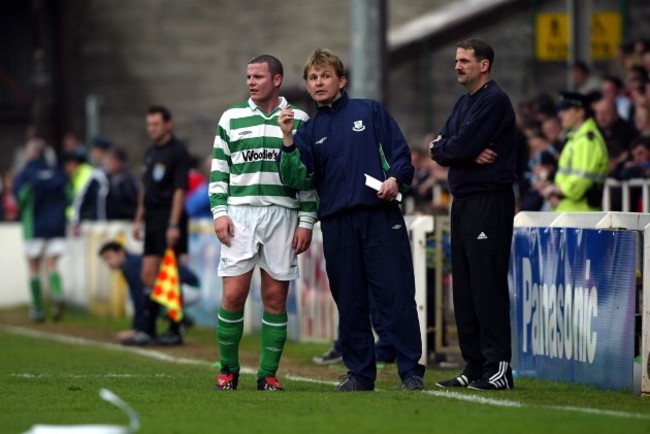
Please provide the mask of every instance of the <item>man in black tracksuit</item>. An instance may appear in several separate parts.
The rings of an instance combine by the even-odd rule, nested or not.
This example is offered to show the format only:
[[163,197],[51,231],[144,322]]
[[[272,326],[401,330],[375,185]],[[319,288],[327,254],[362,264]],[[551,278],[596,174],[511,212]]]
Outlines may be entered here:
[[432,158],[441,165],[450,167],[448,178],[453,200],[451,214],[453,298],[461,352],[466,364],[464,371],[457,377],[436,383],[441,387],[466,387],[481,390],[510,389],[514,386],[510,364],[511,358],[511,341],[508,286],[507,277],[514,216],[514,197],[512,186],[516,179],[515,114],[508,96],[489,78],[495,52],[486,42],[479,39],[469,39],[458,44],[455,63],[458,82],[469,92],[460,97],[438,137],[431,145]]

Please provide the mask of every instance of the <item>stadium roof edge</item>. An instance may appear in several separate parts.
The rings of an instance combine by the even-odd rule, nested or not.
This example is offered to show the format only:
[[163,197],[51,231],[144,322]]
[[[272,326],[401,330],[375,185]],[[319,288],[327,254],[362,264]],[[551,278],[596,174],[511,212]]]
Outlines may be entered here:
[[410,44],[420,40],[426,37],[435,35],[446,31],[466,21],[488,13],[496,9],[512,3],[517,3],[522,0],[464,0],[462,1],[455,1],[421,16],[389,31],[387,37],[387,44],[389,51],[396,51]]

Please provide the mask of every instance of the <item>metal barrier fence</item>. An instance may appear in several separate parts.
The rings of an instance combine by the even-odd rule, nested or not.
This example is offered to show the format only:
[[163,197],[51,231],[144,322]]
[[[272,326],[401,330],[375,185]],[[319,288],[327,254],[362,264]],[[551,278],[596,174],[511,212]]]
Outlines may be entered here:
[[[643,212],[646,213],[650,211],[650,180],[642,179],[633,179],[621,181],[611,178],[606,179],[603,197],[603,211]],[[639,199],[640,203],[632,203],[634,199]]]

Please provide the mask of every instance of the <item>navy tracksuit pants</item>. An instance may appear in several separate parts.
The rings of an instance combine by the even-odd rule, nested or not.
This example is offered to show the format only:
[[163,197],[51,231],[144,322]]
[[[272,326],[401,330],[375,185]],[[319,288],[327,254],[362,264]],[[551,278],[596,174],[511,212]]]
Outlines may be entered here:
[[321,222],[326,267],[331,291],[339,312],[339,339],[344,363],[351,374],[367,388],[373,388],[376,375],[375,348],[370,319],[369,294],[373,295],[378,312],[382,317],[386,335],[395,348],[399,376],[403,381],[413,375],[423,376],[425,368],[419,362],[422,351],[421,339],[415,299],[415,285],[410,243],[406,226],[400,208],[392,207],[349,210]]

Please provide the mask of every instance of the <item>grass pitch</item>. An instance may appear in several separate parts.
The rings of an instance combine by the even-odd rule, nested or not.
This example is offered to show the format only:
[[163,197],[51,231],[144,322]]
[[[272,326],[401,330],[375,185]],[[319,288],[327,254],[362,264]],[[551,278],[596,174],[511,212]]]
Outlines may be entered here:
[[[334,380],[344,370],[312,366],[310,357],[325,349],[324,345],[288,343],[285,355],[289,369],[282,366],[279,375],[287,390],[283,392],[260,392],[255,390],[255,375],[241,375],[239,391],[233,392],[212,391],[215,371],[212,360],[183,353],[183,349],[134,351],[93,340],[72,340],[61,336],[67,329],[55,329],[57,338],[53,339],[50,329],[33,333],[5,325],[0,328],[0,433],[21,433],[36,423],[59,424],[105,423],[126,425],[128,421],[125,413],[98,398],[100,388],[109,388],[136,409],[141,419],[140,433],[411,433],[618,433],[650,433],[650,401],[621,392],[609,392],[576,385],[551,383],[532,379],[517,379],[515,390],[506,392],[450,391],[435,388],[434,382],[456,372],[429,370],[424,378],[430,389],[424,393],[400,391],[398,379],[392,366],[381,371],[375,392],[342,394],[333,391]],[[93,329],[99,327],[117,330],[123,323],[76,314],[67,318],[68,323]],[[203,345],[214,345],[214,332],[209,330],[192,330],[187,347],[196,349]],[[256,351],[260,340],[246,336],[241,351]]]

